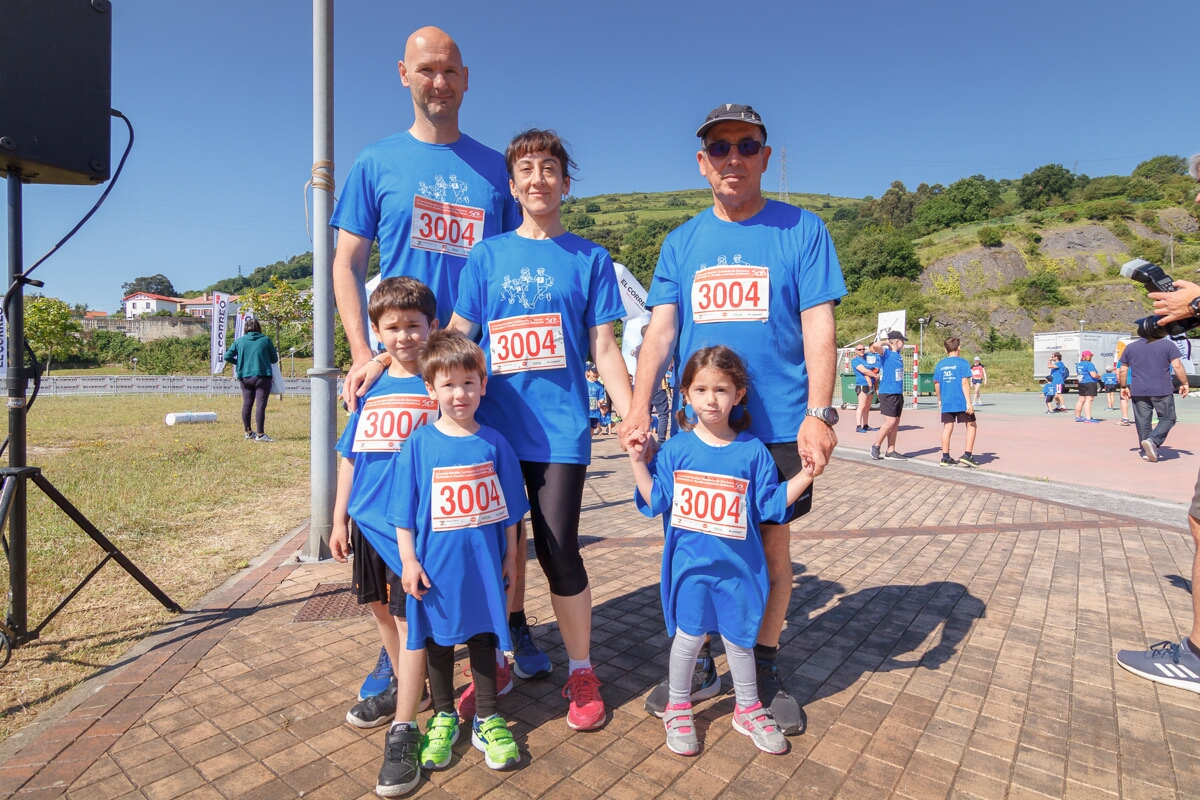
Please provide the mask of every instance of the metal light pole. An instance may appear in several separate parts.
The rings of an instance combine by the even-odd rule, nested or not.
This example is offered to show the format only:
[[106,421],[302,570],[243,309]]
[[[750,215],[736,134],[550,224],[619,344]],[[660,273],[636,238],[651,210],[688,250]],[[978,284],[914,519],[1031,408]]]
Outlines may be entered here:
[[290,347],[290,364],[291,362],[290,373],[291,371],[290,377],[293,378],[295,377],[294,370],[294,356],[296,349],[295,347]]
[[313,164],[312,168],[313,198],[313,336],[313,367],[307,371],[311,381],[310,443],[311,516],[309,537],[304,556],[313,560],[331,557],[328,544],[331,535],[335,489],[336,396],[339,371],[334,365],[334,341],[332,275],[333,233],[329,225],[332,214],[335,183],[333,157],[334,120],[333,113],[333,0],[313,0]]
[[1084,330],[1084,326],[1087,320],[1081,319],[1079,320],[1080,330],[1081,334]]
[[926,323],[926,318],[919,318],[918,322],[920,326],[919,341],[919,348],[922,353],[924,352],[923,338],[924,332],[924,327]]
[[137,356],[132,358],[133,373],[136,378],[137,372],[137,368],[138,360]]

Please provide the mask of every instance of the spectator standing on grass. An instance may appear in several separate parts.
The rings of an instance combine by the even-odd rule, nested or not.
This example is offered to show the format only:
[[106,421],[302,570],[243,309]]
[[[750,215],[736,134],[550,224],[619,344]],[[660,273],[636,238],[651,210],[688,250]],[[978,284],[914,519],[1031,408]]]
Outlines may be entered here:
[[1101,375],[1091,360],[1093,355],[1091,351],[1085,350],[1081,354],[1081,359],[1076,366],[1076,372],[1078,376],[1078,397],[1075,410],[1075,422],[1096,423],[1101,421],[1092,417],[1092,405],[1101,384]]
[[980,396],[982,387],[986,385],[988,379],[986,369],[982,363],[980,357],[976,356],[971,369],[971,383],[973,391],[973,401],[975,406],[980,405]]
[[1054,352],[1048,363],[1050,381],[1055,387],[1055,412],[1066,412],[1067,410],[1062,396],[1065,388],[1065,382],[1070,373],[1069,368],[1063,363],[1061,353]]
[[[887,336],[887,347],[881,356],[879,393],[880,399],[880,411],[883,419],[877,440],[871,447],[871,457],[876,460],[885,459],[903,461],[908,460],[896,452],[896,438],[904,402],[903,387],[903,375],[904,369],[902,351],[906,338],[900,331],[890,331]],[[881,455],[880,451],[886,441],[886,449]]]
[[[1145,651],[1121,650],[1117,656],[1117,663],[1128,671],[1153,681],[1200,693],[1200,625],[1200,593],[1193,590],[1200,579],[1200,477],[1199,475],[1188,514],[1188,523],[1193,538],[1194,552],[1191,576],[1193,618],[1189,634],[1180,641],[1161,641]],[[1155,303],[1154,312],[1167,323],[1200,315],[1200,285],[1187,281],[1176,281],[1176,292],[1149,294]],[[1200,153],[1191,157],[1189,165],[1191,175],[1200,181]],[[1200,193],[1195,201],[1200,204]]]
[[[940,403],[943,428],[941,439],[941,457],[940,466],[953,466],[957,463],[967,467],[978,467],[977,462],[973,458],[972,452],[977,430],[976,418],[971,398],[970,379],[970,364],[960,356],[960,340],[956,337],[950,337],[943,344],[948,355],[934,366],[935,391]],[[950,444],[955,423],[964,423],[966,427],[966,444],[963,456],[956,462],[950,455]]]
[[[272,384],[272,364],[278,361],[278,355],[272,340],[261,332],[261,326],[258,320],[251,317],[245,321],[245,333],[231,344],[224,357],[225,362],[235,364],[235,376],[241,385],[243,400],[241,416],[245,432],[245,440],[269,443],[275,441],[265,433],[265,411]],[[254,430],[250,425],[253,410]]]
[[[1171,378],[1172,370],[1180,383],[1179,394],[1185,398],[1189,392],[1187,377],[1180,358],[1179,350],[1172,340],[1164,338],[1151,341],[1142,337],[1126,346],[1121,356],[1118,380],[1123,398],[1132,400],[1134,419],[1143,460],[1156,463],[1159,459],[1159,450],[1176,421],[1174,390]],[[1156,415],[1158,420],[1152,427],[1152,420]]]

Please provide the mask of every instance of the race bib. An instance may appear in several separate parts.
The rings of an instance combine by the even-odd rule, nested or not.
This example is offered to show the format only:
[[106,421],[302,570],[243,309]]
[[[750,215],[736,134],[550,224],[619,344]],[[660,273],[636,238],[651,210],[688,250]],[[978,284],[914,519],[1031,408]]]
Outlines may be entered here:
[[418,195],[414,197],[410,242],[411,248],[466,257],[477,240],[483,237],[485,211],[480,208],[441,202]]
[[700,270],[694,276],[691,293],[692,321],[699,323],[757,320],[766,321],[769,317],[769,270],[765,267],[741,266],[718,266]]
[[493,461],[474,465],[436,468],[433,472],[431,511],[433,531],[445,531],[480,526],[509,518],[506,502],[496,474]]
[[488,323],[490,342],[491,370],[493,375],[529,371],[565,368],[567,363],[560,313],[521,316],[495,320]]
[[401,450],[404,442],[415,429],[439,418],[437,401],[425,395],[410,395],[399,394],[374,397],[366,400],[360,413],[351,452],[392,452]]
[[727,476],[678,469],[674,474],[674,492],[672,506],[671,526],[726,538],[745,539],[747,534],[746,503],[747,481]]
[[903,368],[895,368],[895,376],[894,380],[898,382],[903,382]]

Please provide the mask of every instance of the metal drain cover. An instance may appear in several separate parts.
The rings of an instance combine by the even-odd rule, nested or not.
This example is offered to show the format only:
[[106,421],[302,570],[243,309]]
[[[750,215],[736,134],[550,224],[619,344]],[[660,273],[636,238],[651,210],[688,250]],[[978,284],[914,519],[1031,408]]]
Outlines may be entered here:
[[293,621],[298,622],[345,619],[370,616],[368,605],[359,605],[352,589],[352,582],[331,582],[317,584],[310,597],[301,608]]

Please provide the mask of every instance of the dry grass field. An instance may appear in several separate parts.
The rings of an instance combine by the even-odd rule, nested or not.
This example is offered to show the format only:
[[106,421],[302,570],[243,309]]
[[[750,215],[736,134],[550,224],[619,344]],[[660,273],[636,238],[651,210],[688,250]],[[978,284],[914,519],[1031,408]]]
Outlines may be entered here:
[[[38,399],[29,417],[29,463],[42,468],[47,478],[183,608],[189,606],[309,516],[309,402],[307,397],[271,397],[265,430],[278,441],[271,445],[243,440],[239,397],[124,396]],[[81,681],[117,660],[125,650],[171,616],[115,563],[109,563],[33,643],[17,650],[10,665],[0,672],[0,742]],[[29,569],[30,626],[34,627],[102,556],[100,549],[30,484]],[[217,424],[165,426],[164,415],[182,411],[217,411]],[[0,561],[0,585],[8,589],[8,564]]]

